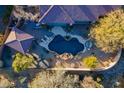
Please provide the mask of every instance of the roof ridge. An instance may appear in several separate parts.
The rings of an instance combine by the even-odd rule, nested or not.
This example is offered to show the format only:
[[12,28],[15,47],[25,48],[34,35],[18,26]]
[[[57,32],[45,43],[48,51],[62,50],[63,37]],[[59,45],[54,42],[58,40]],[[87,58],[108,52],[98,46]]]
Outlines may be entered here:
[[49,8],[43,15],[39,20],[39,22],[45,17],[54,6],[55,5],[51,5]]
[[25,52],[25,51],[23,47],[21,46],[21,42],[19,42],[19,46],[20,46],[22,51],[23,51],[24,54]]
[[73,19],[67,12],[64,8],[65,7],[59,6],[62,10],[65,14],[66,13],[71,20],[71,21],[75,21]]
[[15,27],[13,27],[14,30],[12,31],[15,31],[15,36],[16,40],[21,41],[29,39],[32,39],[34,37],[27,33],[24,34],[28,34],[30,37],[31,38],[27,38],[21,39],[21,40],[16,37],[18,37],[17,34],[16,30],[19,30],[20,32],[24,32],[23,31]]
[[16,33],[15,29],[19,30],[15,27],[13,27],[12,31],[14,31],[15,32],[15,36],[16,40],[18,40],[17,37]]
[[15,37],[17,41],[19,41],[17,37],[17,36],[16,32],[17,34],[16,30],[20,30],[16,27],[13,28],[15,32]]
[[31,38],[27,38],[19,40],[17,41],[21,41],[19,42],[31,39],[33,39],[33,37],[29,37]]

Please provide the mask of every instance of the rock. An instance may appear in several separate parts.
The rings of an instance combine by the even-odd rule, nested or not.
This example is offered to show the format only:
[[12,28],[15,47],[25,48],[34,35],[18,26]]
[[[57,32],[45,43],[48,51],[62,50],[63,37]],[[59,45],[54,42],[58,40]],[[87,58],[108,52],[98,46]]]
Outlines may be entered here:
[[94,77],[89,76],[85,76],[83,80],[80,82],[81,86],[81,87],[86,88],[103,88],[103,85],[100,83],[99,83],[92,78]]
[[79,68],[80,64],[81,63],[76,62],[75,64],[75,68]]
[[10,88],[14,86],[14,82],[12,81],[11,81],[2,74],[0,76],[0,88]]
[[73,63],[71,63],[71,68],[74,68],[75,66],[75,64]]
[[109,63],[110,62],[107,61],[103,62],[103,65],[106,67],[110,66],[109,65]]
[[57,55],[57,58],[59,58],[63,60],[66,60],[74,58],[73,57],[73,55],[72,54],[64,53],[60,55]]

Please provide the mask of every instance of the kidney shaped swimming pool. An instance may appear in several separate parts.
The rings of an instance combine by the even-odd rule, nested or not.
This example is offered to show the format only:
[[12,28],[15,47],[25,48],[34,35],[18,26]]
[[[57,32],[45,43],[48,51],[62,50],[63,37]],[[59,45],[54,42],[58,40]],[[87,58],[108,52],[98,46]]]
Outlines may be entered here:
[[57,52],[59,54],[67,53],[71,53],[71,54],[75,55],[79,52],[84,50],[84,45],[79,42],[78,39],[74,38],[72,38],[69,40],[65,40],[65,38],[60,35],[56,35],[58,36],[54,36],[56,37],[50,42],[48,46],[50,50]]

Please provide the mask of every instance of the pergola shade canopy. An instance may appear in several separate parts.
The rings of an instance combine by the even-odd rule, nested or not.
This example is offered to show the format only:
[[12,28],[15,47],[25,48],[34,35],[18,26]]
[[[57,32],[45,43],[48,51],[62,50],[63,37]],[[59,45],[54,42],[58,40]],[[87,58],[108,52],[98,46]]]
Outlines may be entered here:
[[44,6],[46,5],[42,6],[41,4],[40,8],[41,14],[41,20],[40,18],[39,23],[43,24],[52,23],[61,23],[72,24],[76,22],[77,21],[93,21],[97,20],[99,16],[102,16],[108,12],[109,12],[116,9],[121,7],[121,5],[53,5],[49,6],[51,5],[47,6],[48,5]]
[[30,35],[29,34],[22,31],[15,27],[13,27],[6,41],[5,40],[5,45],[6,45],[16,50],[17,51],[18,51],[24,54],[26,53],[30,46],[34,37]]

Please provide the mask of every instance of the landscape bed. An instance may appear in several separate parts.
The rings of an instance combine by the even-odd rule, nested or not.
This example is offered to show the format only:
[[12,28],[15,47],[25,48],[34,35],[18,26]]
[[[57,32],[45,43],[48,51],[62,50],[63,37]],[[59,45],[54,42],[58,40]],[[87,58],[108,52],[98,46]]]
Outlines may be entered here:
[[[56,56],[56,58],[46,60],[49,62],[50,62],[51,66],[51,67],[47,69],[49,70],[60,70],[75,71],[102,71],[107,70],[115,66],[118,62],[121,56],[121,54],[122,50],[120,49],[117,53],[109,57],[108,59],[104,60],[99,60],[97,64],[96,63],[95,67],[89,67],[85,66],[88,64],[85,64],[82,60],[82,58],[76,58],[76,56],[74,57],[70,54],[65,53],[61,55]],[[68,58],[65,57],[66,54]]]

